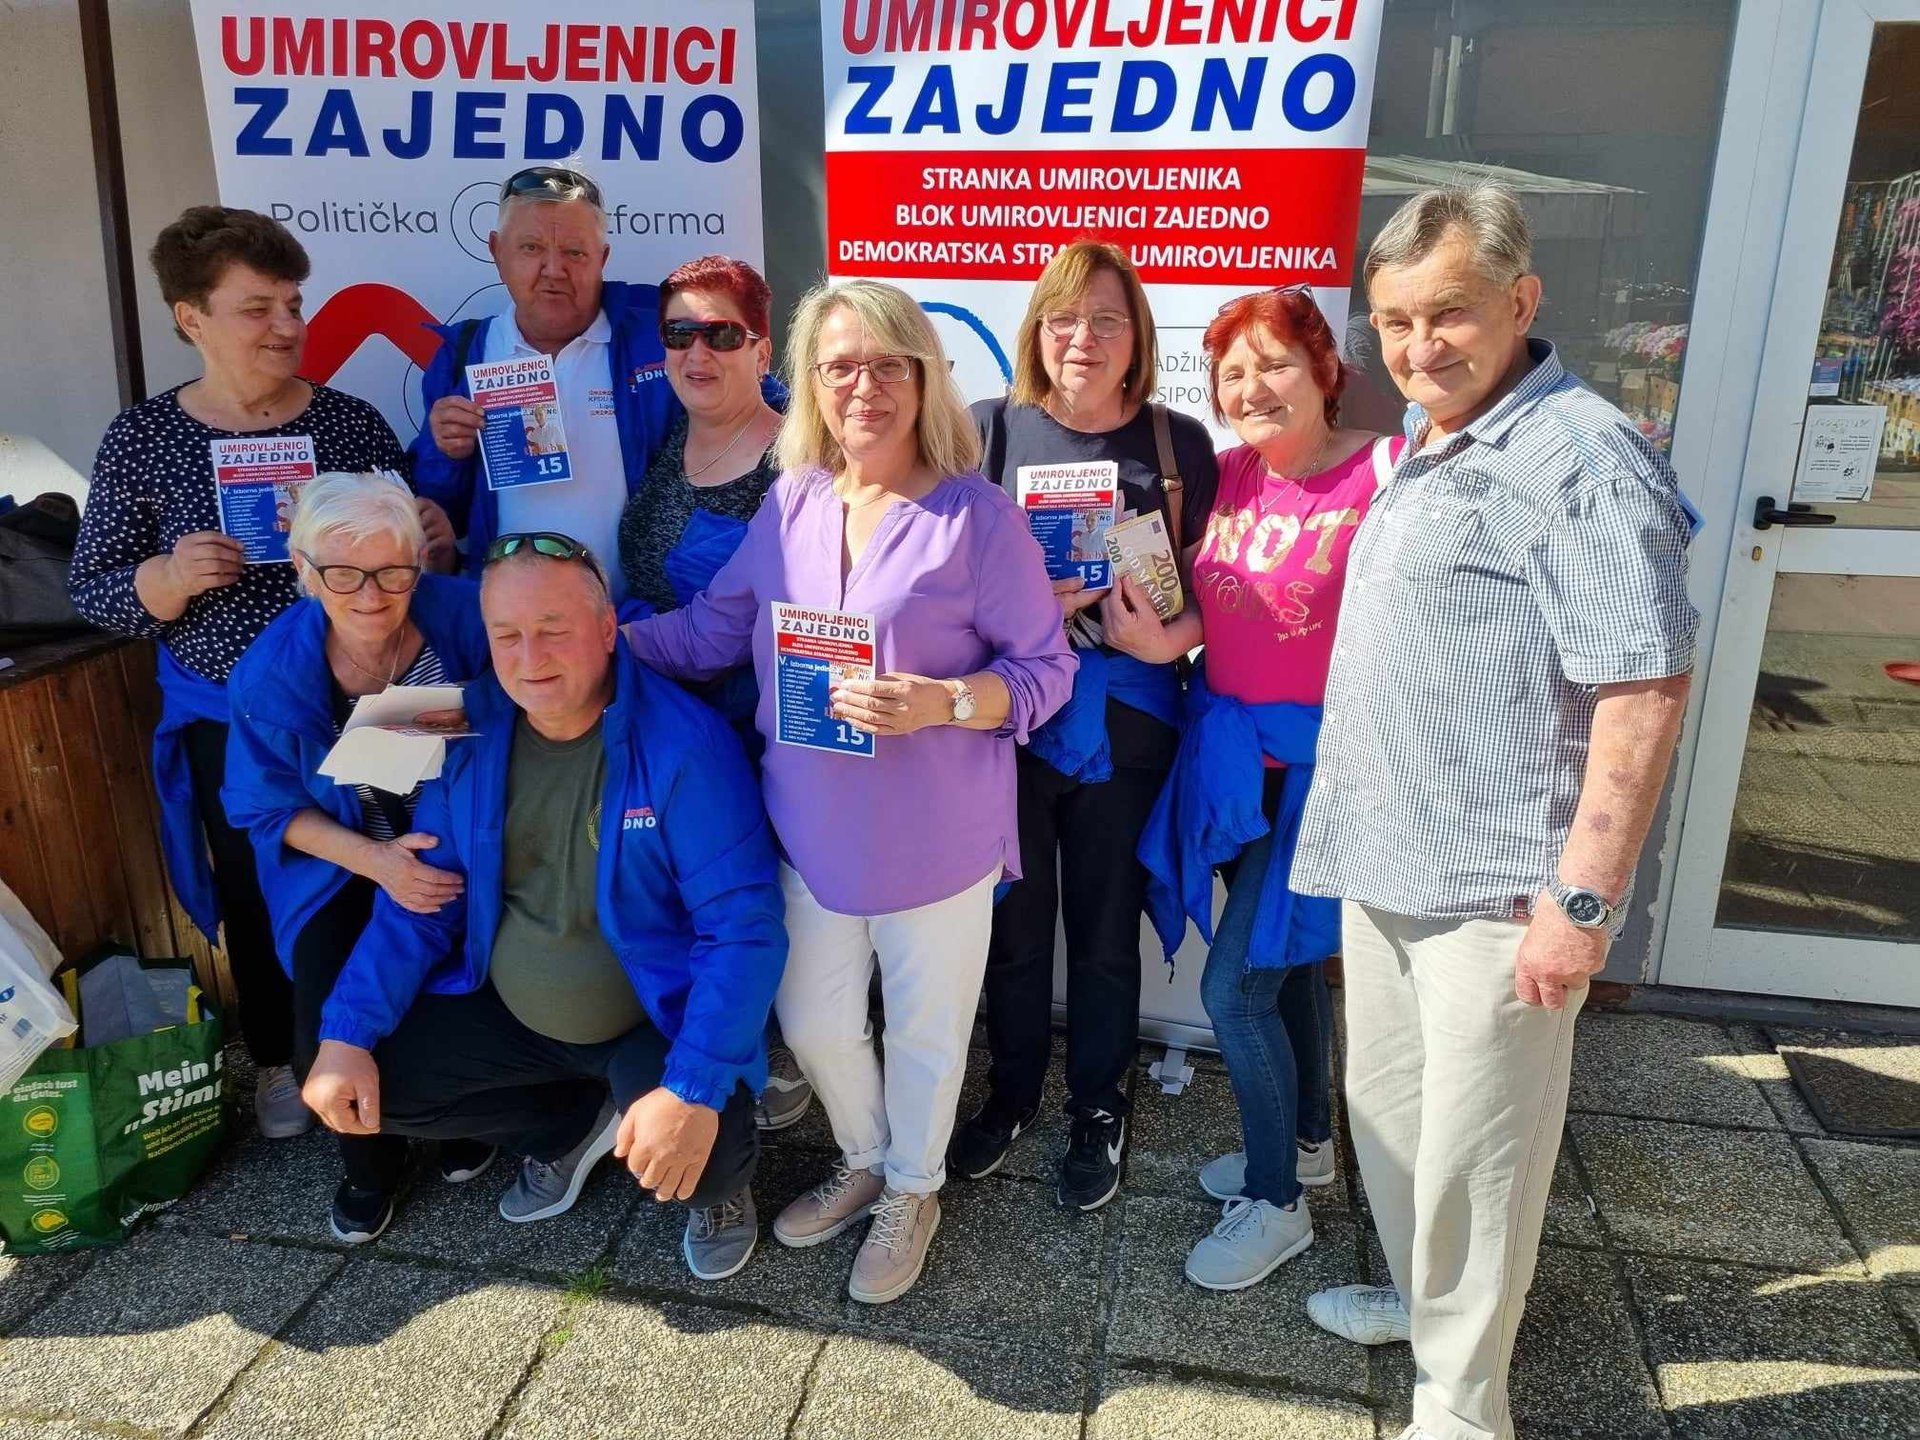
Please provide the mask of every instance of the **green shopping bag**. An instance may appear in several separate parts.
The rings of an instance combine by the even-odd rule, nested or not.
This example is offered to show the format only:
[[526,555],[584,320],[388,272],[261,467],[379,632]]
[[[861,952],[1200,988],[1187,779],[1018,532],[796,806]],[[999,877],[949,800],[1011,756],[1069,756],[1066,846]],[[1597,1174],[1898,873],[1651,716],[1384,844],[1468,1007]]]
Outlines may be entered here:
[[[0,1249],[17,1254],[41,1254],[119,1242],[142,1213],[184,1195],[222,1143],[226,1120],[223,1027],[219,1013],[195,993],[190,1022],[93,1046],[47,1049],[0,1100]],[[185,961],[146,961],[142,969],[181,968]]]

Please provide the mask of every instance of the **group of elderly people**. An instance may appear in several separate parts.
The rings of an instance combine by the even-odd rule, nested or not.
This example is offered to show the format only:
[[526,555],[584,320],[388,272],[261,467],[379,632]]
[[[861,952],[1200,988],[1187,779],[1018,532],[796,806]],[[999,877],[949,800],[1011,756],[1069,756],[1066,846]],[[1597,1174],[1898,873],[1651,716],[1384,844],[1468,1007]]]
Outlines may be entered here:
[[[1392,1282],[1314,1295],[1312,1318],[1352,1341],[1415,1345],[1414,1437],[1508,1436],[1506,1377],[1565,1108],[1573,1019],[1619,921],[1677,728],[1695,620],[1683,586],[1688,514],[1665,462],[1529,334],[1541,293],[1518,200],[1494,185],[1418,195],[1373,243],[1365,276],[1386,367],[1411,403],[1401,437],[1343,427],[1337,341],[1304,287],[1245,295],[1205,332],[1215,414],[1242,442],[1217,456],[1205,426],[1157,405],[1154,318],[1125,250],[1090,238],[1065,247],[1041,274],[1019,332],[1009,394],[966,408],[927,315],[893,286],[841,281],[806,295],[789,322],[784,384],[771,375],[771,294],[749,265],[708,255],[652,286],[611,282],[600,192],[577,171],[540,165],[506,180],[491,245],[511,308],[449,326],[422,383],[428,418],[409,453],[370,405],[299,377],[306,254],[280,225],[252,212],[200,206],[162,232],[151,259],[202,376],[122,413],[104,437],[72,572],[75,603],[104,627],[158,638],[165,707],[155,752],[175,888],[208,933],[223,924],[266,1136],[336,1130],[344,1172],[329,1223],[342,1243],[371,1241],[393,1218],[415,1138],[432,1139],[444,1181],[471,1181],[504,1149],[520,1161],[499,1213],[523,1223],[563,1213],[608,1153],[659,1199],[687,1202],[684,1259],[705,1280],[736,1274],[754,1253],[757,1138],[821,1100],[840,1157],[771,1224],[785,1246],[816,1246],[866,1221],[848,1293],[879,1305],[915,1284],[940,1221],[944,1178],[989,1176],[1038,1115],[1049,1058],[1056,924],[1065,930],[1067,1146],[1058,1203],[1093,1210],[1117,1193],[1127,1149],[1145,914],[1172,954],[1190,921],[1211,941],[1201,989],[1240,1109],[1244,1144],[1195,1176],[1224,1209],[1186,1261],[1190,1280],[1218,1291],[1250,1287],[1314,1242],[1305,1189],[1334,1183],[1327,958],[1345,949],[1349,1117]],[[1123,569],[1105,590],[1053,579],[1012,493],[1022,466],[1112,461],[1125,514],[1161,517],[1189,603],[1170,619]],[[358,699],[398,684],[462,683],[464,724],[439,776],[405,796],[319,774]],[[830,715],[869,738],[861,758],[778,741],[773,606],[872,615],[876,673],[832,682]],[[575,476],[562,484],[491,489],[467,364],[550,356]],[[319,471],[293,514],[288,564],[255,563],[220,529],[210,444],[231,437],[310,437]],[[992,1071],[983,1104],[956,1125],[969,1039],[983,988]],[[885,1046],[876,1053],[870,991],[877,968]]]

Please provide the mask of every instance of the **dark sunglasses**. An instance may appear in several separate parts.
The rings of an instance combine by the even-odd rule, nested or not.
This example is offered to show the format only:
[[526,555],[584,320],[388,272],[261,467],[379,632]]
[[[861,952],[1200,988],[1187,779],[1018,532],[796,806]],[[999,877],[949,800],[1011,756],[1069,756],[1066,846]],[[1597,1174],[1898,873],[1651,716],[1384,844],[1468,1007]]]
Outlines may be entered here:
[[554,532],[518,532],[501,535],[494,540],[485,553],[485,564],[491,564],[514,555],[524,548],[545,557],[563,561],[577,561],[584,564],[603,585],[607,586],[607,577],[600,563],[587,546],[571,537]]
[[737,322],[721,320],[703,321],[688,319],[664,320],[660,326],[660,338],[667,349],[678,351],[690,349],[696,338],[705,340],[709,348],[717,352],[737,351],[750,340],[756,341],[764,337]]
[[596,208],[604,208],[601,192],[595,182],[585,175],[567,168],[550,166],[534,166],[519,171],[502,183],[499,199],[503,202],[514,197],[534,197],[552,200],[571,198],[571,192],[577,191]]

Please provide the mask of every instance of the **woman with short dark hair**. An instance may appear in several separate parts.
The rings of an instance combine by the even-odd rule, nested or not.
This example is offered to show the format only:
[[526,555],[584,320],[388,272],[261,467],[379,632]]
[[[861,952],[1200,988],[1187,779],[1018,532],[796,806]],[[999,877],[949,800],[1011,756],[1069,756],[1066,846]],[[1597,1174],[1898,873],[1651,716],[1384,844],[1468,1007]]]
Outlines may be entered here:
[[292,1076],[291,990],[278,960],[247,837],[228,823],[220,799],[228,731],[227,676],[248,645],[299,594],[291,563],[249,562],[243,543],[223,531],[212,449],[220,440],[278,440],[310,453],[317,472],[400,469],[406,454],[378,410],[360,399],[299,378],[305,331],[300,288],[310,272],[308,256],[293,234],[264,214],[225,207],[190,207],[161,232],[149,256],[180,337],[200,352],[202,376],[130,407],[111,423],[99,448],[70,574],[71,595],[79,611],[104,629],[157,639],[164,708],[153,751],[169,872],[182,904],[211,940],[224,922],[224,945],[240,1000],[240,1026],[261,1076],[254,1105],[262,1133],[274,1138],[300,1134],[312,1124]]

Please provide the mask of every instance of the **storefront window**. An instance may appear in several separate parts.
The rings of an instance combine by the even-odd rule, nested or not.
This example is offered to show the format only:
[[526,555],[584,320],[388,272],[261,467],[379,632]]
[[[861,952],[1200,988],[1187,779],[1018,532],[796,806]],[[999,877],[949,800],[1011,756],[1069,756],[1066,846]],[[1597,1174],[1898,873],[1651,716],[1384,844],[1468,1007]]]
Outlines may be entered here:
[[[1406,197],[1424,186],[1488,175],[1518,189],[1536,229],[1535,261],[1546,295],[1535,333],[1555,342],[1567,367],[1624,410],[1662,451],[1671,443],[1736,7],[1732,0],[1594,5],[1588,0],[1388,0],[1375,94],[1359,253]],[[1359,424],[1391,423],[1399,401],[1377,360],[1357,275],[1348,338],[1376,393],[1356,395],[1348,419]]]

